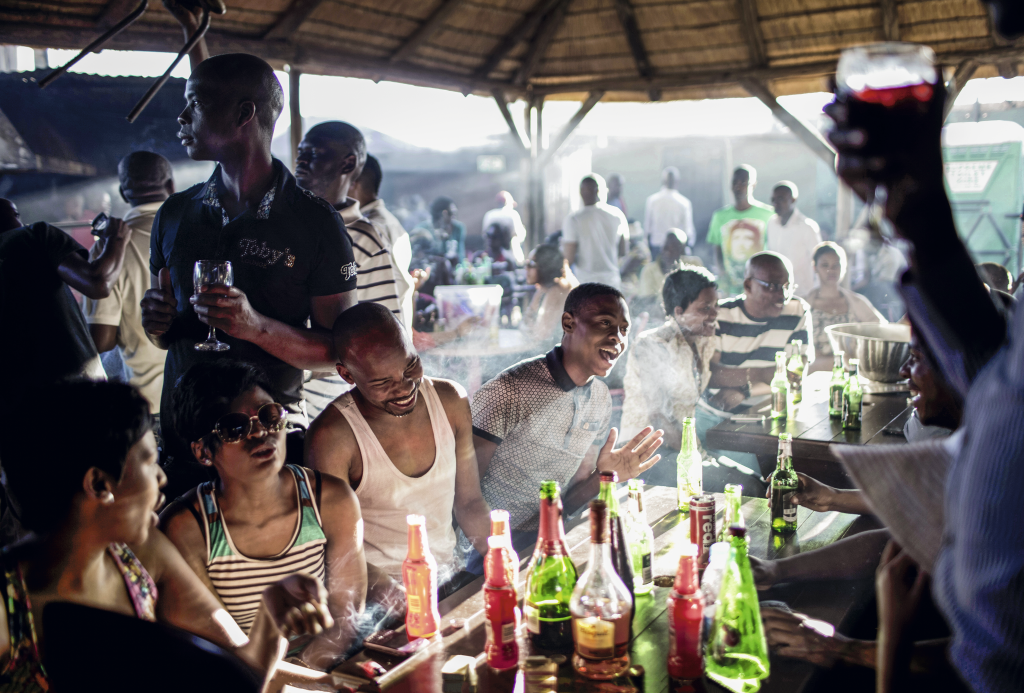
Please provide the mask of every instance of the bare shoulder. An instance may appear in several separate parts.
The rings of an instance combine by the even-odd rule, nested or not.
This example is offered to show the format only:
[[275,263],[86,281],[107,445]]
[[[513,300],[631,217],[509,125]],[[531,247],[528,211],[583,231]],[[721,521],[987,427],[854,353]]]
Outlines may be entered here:
[[310,468],[322,471],[331,471],[321,466],[328,459],[336,462],[343,462],[351,459],[352,450],[358,447],[353,431],[342,413],[334,405],[329,405],[311,423],[305,437],[305,461]]
[[[190,530],[184,521],[174,523],[175,529],[179,530],[179,534],[172,538],[156,527],[150,531],[147,539],[144,543],[130,546],[132,551],[158,585],[162,582],[170,567],[184,555],[198,555],[206,550],[202,533],[194,519],[190,516],[182,519],[191,521],[192,529]],[[195,534],[190,540],[186,539],[191,532]]]
[[432,378],[431,380],[438,395],[446,409],[459,406],[468,405],[468,394],[464,387],[458,383],[454,381],[446,379]]
[[354,514],[357,518],[361,514],[357,498],[349,483],[343,479],[328,473],[321,472],[321,513],[332,513],[340,511],[346,514]]

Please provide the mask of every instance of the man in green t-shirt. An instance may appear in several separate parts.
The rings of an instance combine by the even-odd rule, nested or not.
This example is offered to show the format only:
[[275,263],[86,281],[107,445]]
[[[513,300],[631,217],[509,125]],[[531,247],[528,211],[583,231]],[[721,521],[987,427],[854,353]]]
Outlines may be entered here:
[[711,220],[706,240],[708,244],[714,246],[719,289],[728,297],[742,293],[746,261],[766,247],[767,221],[775,213],[772,207],[753,199],[752,193],[756,183],[756,169],[747,165],[741,165],[733,173],[732,188],[736,204],[717,210]]

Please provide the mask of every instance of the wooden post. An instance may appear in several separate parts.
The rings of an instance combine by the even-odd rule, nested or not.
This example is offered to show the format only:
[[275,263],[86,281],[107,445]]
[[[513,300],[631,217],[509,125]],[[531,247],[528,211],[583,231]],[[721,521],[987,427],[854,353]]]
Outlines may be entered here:
[[531,202],[532,202],[531,215],[536,217],[536,223],[532,225],[534,229],[533,237],[528,239],[531,248],[542,243],[546,234],[546,213],[544,184],[545,180],[543,167],[539,165],[539,159],[544,151],[543,144],[543,96],[537,96],[535,100],[535,128],[534,132],[535,146],[534,150],[535,154],[532,163],[533,172],[532,177]]
[[292,66],[289,73],[289,93],[290,131],[292,162],[293,171],[297,160],[299,145],[302,139],[303,129],[300,102],[300,83],[301,71]]

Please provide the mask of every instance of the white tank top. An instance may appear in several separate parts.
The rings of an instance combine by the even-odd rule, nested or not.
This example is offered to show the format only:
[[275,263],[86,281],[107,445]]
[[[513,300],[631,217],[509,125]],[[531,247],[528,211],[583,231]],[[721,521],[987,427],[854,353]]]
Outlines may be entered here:
[[407,514],[422,514],[426,519],[429,548],[438,564],[438,584],[446,582],[454,568],[455,533],[452,526],[456,473],[455,437],[431,379],[423,376],[419,392],[425,403],[433,432],[436,452],[432,467],[422,477],[412,478],[399,471],[387,455],[354,402],[350,391],[332,402],[349,423],[358,444],[362,460],[362,478],[355,492],[360,503],[364,528],[364,548],[366,561],[385,571],[394,578],[401,580],[401,565],[406,556],[408,532],[406,518]]

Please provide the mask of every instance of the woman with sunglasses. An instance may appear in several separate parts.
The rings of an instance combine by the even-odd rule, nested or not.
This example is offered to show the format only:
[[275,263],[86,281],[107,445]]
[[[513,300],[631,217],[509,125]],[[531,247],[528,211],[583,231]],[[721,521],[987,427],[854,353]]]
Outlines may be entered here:
[[[51,688],[40,652],[46,652],[43,611],[50,602],[72,602],[179,627],[235,652],[245,662],[267,673],[277,666],[282,636],[318,633],[332,626],[324,589],[308,576],[290,575],[269,585],[259,599],[248,640],[156,525],[166,477],[159,465],[148,402],[134,387],[117,383],[81,381],[56,384],[44,392],[49,405],[28,406],[5,415],[0,450],[8,486],[24,526],[35,534],[21,543],[5,548],[0,560],[0,578],[5,599],[5,617],[0,617],[0,691],[37,692]],[[61,415],[55,418],[37,415],[59,402]]]
[[808,372],[833,369],[833,350],[825,330],[827,326],[846,323],[887,323],[886,319],[878,312],[867,298],[839,285],[846,273],[847,259],[844,249],[834,242],[826,241],[815,246],[812,256],[814,269],[819,281],[819,287],[810,292],[806,298],[812,309],[813,338],[816,357]]
[[304,646],[298,658],[312,668],[326,669],[353,644],[366,593],[366,570],[361,537],[362,520],[357,499],[347,483],[335,477],[285,463],[285,409],[271,397],[265,377],[253,365],[225,360],[195,364],[179,379],[172,397],[172,415],[177,433],[190,443],[197,462],[215,471],[217,479],[204,483],[175,501],[162,514],[162,527],[198,576],[217,595],[239,627],[248,631],[257,616],[261,592],[283,576],[297,571],[314,577],[328,589],[328,607],[337,625],[311,642],[293,642],[293,652]]

